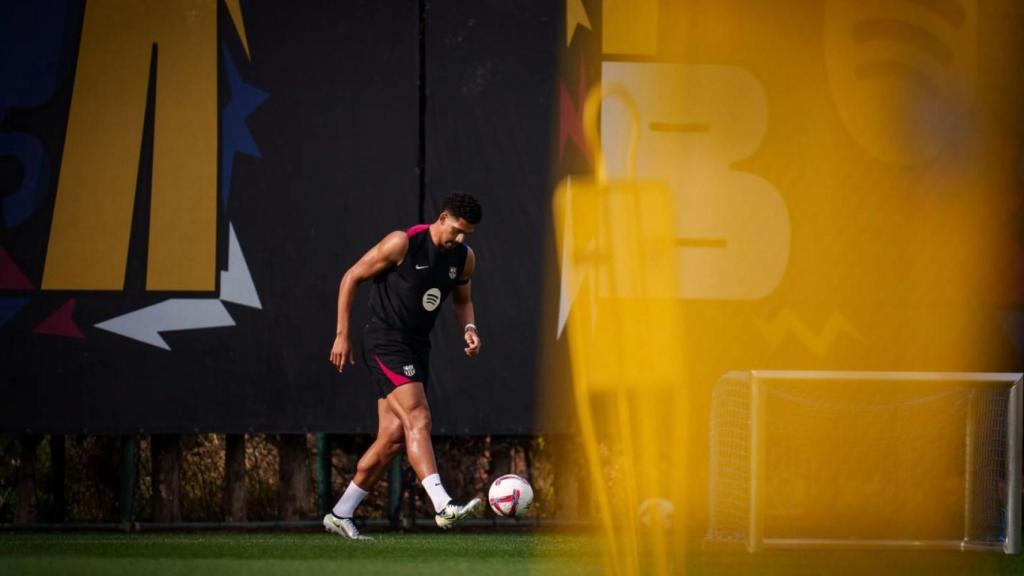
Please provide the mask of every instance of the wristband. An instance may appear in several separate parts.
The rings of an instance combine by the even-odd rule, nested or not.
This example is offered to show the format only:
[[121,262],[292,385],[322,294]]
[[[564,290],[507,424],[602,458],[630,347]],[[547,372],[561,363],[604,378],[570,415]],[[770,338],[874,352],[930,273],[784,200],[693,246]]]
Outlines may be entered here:
[[471,327],[474,331],[478,331],[477,326],[473,323],[471,322],[466,324],[464,328],[464,332],[470,331]]

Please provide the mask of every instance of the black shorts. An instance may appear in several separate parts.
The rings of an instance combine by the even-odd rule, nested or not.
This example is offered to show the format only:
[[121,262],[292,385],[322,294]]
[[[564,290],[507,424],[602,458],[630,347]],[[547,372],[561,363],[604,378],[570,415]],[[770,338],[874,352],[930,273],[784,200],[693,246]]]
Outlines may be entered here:
[[363,359],[372,380],[377,387],[380,397],[384,398],[397,387],[412,382],[421,382],[426,387],[429,376],[429,355],[430,349],[429,340],[412,337],[402,331],[390,327],[374,317],[364,328],[363,339]]

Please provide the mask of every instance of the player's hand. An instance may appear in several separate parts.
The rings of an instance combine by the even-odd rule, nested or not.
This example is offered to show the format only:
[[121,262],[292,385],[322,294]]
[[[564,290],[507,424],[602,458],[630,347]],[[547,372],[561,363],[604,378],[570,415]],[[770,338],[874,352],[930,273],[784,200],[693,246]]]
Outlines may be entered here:
[[355,364],[355,358],[352,352],[350,341],[346,336],[338,335],[335,340],[330,355],[330,361],[336,368],[339,372],[343,372],[344,368],[346,364]]
[[482,344],[476,329],[472,327],[465,331],[464,336],[467,346],[464,350],[468,357],[472,358],[478,355]]

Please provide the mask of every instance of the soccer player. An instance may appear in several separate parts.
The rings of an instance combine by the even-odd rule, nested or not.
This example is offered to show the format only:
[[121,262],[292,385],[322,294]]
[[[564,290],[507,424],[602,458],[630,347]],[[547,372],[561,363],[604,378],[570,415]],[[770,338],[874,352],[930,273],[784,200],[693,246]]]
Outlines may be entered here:
[[472,359],[480,352],[481,342],[475,323],[469,282],[475,268],[475,253],[464,243],[482,217],[482,209],[474,195],[455,193],[446,198],[436,222],[389,233],[346,272],[340,283],[337,310],[337,333],[329,358],[340,373],[356,360],[349,335],[350,311],[358,283],[373,278],[370,306],[373,316],[363,331],[362,357],[381,396],[377,402],[378,430],[376,439],[357,464],[357,471],[335,507],[323,520],[326,530],[354,540],[363,538],[352,521],[353,512],[404,446],[409,461],[434,506],[436,524],[446,530],[480,507],[478,497],[464,504],[451,499],[443,486],[437,468],[431,438],[431,415],[424,389],[428,382],[429,336],[445,298],[452,292],[456,321],[464,328],[465,354]]

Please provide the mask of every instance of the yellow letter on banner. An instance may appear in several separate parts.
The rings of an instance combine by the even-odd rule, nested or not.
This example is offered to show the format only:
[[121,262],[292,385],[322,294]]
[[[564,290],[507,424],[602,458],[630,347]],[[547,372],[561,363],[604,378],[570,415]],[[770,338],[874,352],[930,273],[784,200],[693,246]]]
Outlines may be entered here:
[[602,50],[604,54],[637,55],[656,55],[658,46],[658,0],[603,0],[602,5]]
[[164,0],[160,2],[120,2],[112,0],[91,0],[86,6],[72,101],[43,281],[43,289],[94,290],[123,290],[141,145],[152,48],[157,45],[156,83],[147,290],[207,291],[216,288],[217,118],[216,2],[212,0]]
[[[733,164],[753,155],[762,143],[768,122],[767,101],[760,82],[749,71],[731,66],[624,62],[604,62],[602,69],[602,83],[623,86],[637,102],[640,119],[636,172],[640,178],[664,181],[673,192],[678,213],[675,220],[679,271],[679,297],[685,299],[755,300],[766,297],[779,285],[787,266],[790,249],[790,224],[787,203],[773,183],[757,175],[734,168]],[[617,108],[602,109],[602,133],[609,144],[621,143],[632,118]],[[610,156],[609,174],[622,175],[623,167],[614,160],[622,155],[605,149]]]

